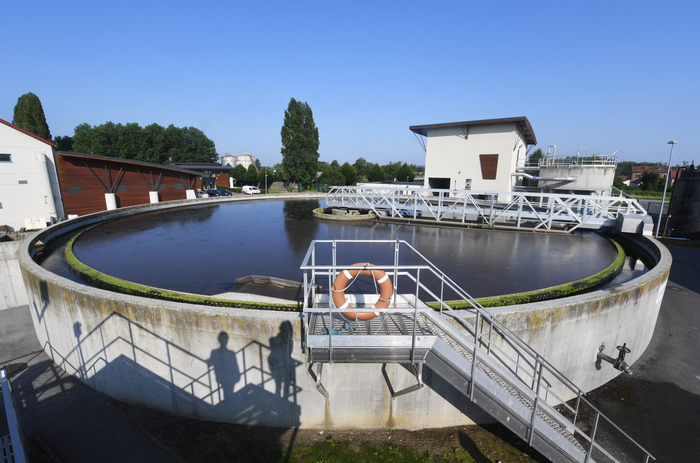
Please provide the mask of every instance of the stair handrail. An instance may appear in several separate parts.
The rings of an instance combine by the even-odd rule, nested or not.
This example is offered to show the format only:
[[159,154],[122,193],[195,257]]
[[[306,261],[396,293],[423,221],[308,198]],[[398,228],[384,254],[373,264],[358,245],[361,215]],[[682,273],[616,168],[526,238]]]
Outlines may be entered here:
[[[584,461],[588,462],[594,446],[604,451],[594,440],[600,416],[620,433],[639,448],[646,455],[645,463],[651,458],[656,460],[650,453],[600,411],[583,396],[584,392],[548,361],[494,316],[455,282],[410,244],[404,240],[395,240],[312,240],[300,268],[303,272],[304,290],[303,310],[311,309],[313,305],[309,306],[308,301],[315,289],[315,278],[308,282],[307,271],[312,271],[312,278],[315,274],[335,277],[333,273],[350,267],[346,264],[338,264],[336,258],[337,243],[394,243],[397,256],[401,245],[406,246],[426,263],[425,265],[398,265],[396,259],[394,265],[372,265],[379,270],[393,270],[395,275],[407,276],[415,282],[417,287],[416,293],[415,312],[417,312],[418,288],[422,289],[439,301],[441,316],[443,306],[466,328],[474,332],[474,352],[472,369],[476,366],[477,349],[484,350],[481,346],[485,337],[479,328],[479,320],[482,327],[484,320],[491,324],[487,340],[488,344],[487,356],[490,352],[493,326],[507,339],[513,342],[527,353],[534,360],[533,371],[533,384],[527,387],[539,397],[539,380],[535,391],[535,379],[542,377],[542,368],[546,369],[558,381],[576,395],[577,403],[572,424],[591,445]],[[427,270],[440,278],[441,285],[447,283],[448,287],[471,306],[476,317],[476,323],[473,327],[465,318],[442,299],[437,297],[433,292],[406,270],[410,269]],[[590,438],[579,428],[575,425],[581,400],[595,412],[595,422]],[[317,243],[331,243],[333,252],[332,265],[315,265],[315,248]],[[330,316],[331,330],[329,330],[329,349],[332,353],[332,338],[333,304],[329,302],[328,312]],[[377,309],[355,308],[352,311],[363,312],[373,311]],[[412,334],[415,346],[416,329]],[[533,417],[537,410],[536,402],[533,411]],[[398,282],[394,277],[395,290]],[[399,269],[407,271],[398,273]],[[400,310],[400,312],[407,312],[410,310]],[[329,273],[317,272],[325,270]]]

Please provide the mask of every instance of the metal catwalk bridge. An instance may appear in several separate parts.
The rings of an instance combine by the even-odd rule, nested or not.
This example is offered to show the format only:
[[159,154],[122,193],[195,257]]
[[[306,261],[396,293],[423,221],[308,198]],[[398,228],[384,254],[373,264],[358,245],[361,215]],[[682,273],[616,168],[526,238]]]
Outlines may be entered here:
[[[304,273],[305,350],[309,373],[315,378],[317,390],[328,400],[329,394],[322,382],[323,363],[398,363],[411,367],[417,384],[395,393],[384,374],[389,389],[394,398],[423,388],[423,370],[426,366],[460,392],[465,400],[471,400],[553,462],[604,462],[649,461],[652,456],[584,398],[582,391],[546,360],[495,318],[448,277],[405,241],[312,241],[301,267]],[[363,321],[347,319],[332,303],[331,285],[337,274],[351,267],[352,262],[339,262],[339,256],[349,259],[371,248],[373,259],[379,259],[374,269],[382,269],[391,277],[394,293],[390,306],[374,319]],[[379,297],[346,294],[357,312],[378,311],[372,306]],[[451,309],[444,300],[466,300],[472,309],[457,311]],[[440,302],[440,312],[429,308],[420,299]],[[400,262],[420,262],[416,265],[399,265]],[[405,292],[399,293],[399,282]]]
[[601,196],[522,192],[498,192],[463,190],[429,189],[418,187],[401,187],[385,185],[367,187],[332,187],[326,196],[326,206],[331,207],[347,207],[371,210],[377,214],[392,217],[431,219],[437,221],[451,221],[480,223],[488,227],[505,226],[541,230],[564,229],[571,231],[578,229],[597,229],[616,226],[619,213],[632,214],[641,218],[646,217],[647,211],[631,196]]

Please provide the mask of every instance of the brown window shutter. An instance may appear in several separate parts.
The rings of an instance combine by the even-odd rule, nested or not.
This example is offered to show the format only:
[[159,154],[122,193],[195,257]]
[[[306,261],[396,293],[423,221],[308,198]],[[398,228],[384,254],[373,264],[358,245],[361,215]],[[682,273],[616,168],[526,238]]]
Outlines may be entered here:
[[495,180],[497,175],[498,157],[500,156],[497,154],[480,154],[480,160],[482,175],[482,179],[491,180]]

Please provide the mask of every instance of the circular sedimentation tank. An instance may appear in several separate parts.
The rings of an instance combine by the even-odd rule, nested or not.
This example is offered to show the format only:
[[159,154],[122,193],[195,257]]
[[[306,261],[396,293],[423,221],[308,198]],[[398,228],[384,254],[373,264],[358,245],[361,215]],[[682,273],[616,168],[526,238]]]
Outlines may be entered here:
[[[299,265],[312,239],[406,239],[474,296],[494,301],[492,313],[586,391],[616,376],[613,369],[595,369],[597,346],[626,342],[631,347],[630,364],[643,351],[651,337],[671,261],[667,251],[652,238],[615,236],[626,248],[643,259],[650,271],[625,270],[626,277],[591,292],[591,288],[616,274],[625,260],[620,245],[599,234],[564,235],[502,232],[364,222],[347,223],[314,219],[312,211],[321,207],[322,196],[302,200],[297,195],[274,198],[184,201],[133,207],[86,216],[50,227],[27,240],[20,259],[38,338],[60,366],[89,385],[116,398],[184,416],[248,424],[313,427],[434,427],[490,421],[475,405],[456,405],[455,393],[437,381],[418,392],[392,400],[379,365],[333,365],[325,375],[329,401],[316,392],[313,379],[306,373],[298,290],[272,289],[267,284],[238,287],[235,281],[254,274],[299,282]],[[394,381],[409,381],[411,375],[399,365],[389,365],[386,374]],[[72,269],[93,280],[95,286],[86,285],[63,264],[65,247]],[[380,254],[354,258],[381,264]],[[34,245],[41,240],[48,251],[37,257]],[[570,296],[581,288],[588,292]]]

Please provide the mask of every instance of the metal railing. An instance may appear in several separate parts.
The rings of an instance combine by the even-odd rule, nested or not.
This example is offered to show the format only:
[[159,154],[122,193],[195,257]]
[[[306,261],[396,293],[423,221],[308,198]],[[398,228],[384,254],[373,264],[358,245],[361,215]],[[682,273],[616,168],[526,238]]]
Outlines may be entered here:
[[550,157],[546,157],[539,159],[538,165],[541,167],[550,166],[573,167],[616,167],[618,162],[617,157],[597,157],[574,157],[558,158],[554,159]]
[[[329,362],[332,363],[333,341],[333,315],[349,310],[336,308],[332,302],[332,283],[339,272],[350,268],[355,262],[338,262],[338,247],[348,245],[380,245],[393,246],[393,264],[373,263],[372,269],[383,270],[391,276],[394,291],[390,307],[382,310],[387,312],[413,314],[412,347],[411,357],[414,362],[417,332],[416,325],[419,312],[433,309],[419,309],[419,301],[422,294],[439,303],[440,316],[445,309],[467,332],[473,338],[470,397],[473,392],[474,372],[479,358],[488,356],[513,374],[534,393],[535,397],[529,430],[529,444],[532,445],[536,417],[542,401],[550,406],[559,406],[568,416],[562,415],[562,419],[568,420],[575,435],[579,436],[588,446],[585,462],[589,461],[594,450],[613,461],[619,461],[595,441],[600,419],[610,425],[634,447],[643,452],[645,463],[653,456],[604,415],[583,396],[585,392],[503,324],[444,273],[407,242],[402,240],[313,240],[302,262],[304,292],[303,309],[305,313],[327,313],[331,324],[328,334]],[[412,306],[398,307],[399,280],[409,282],[408,294],[415,295]],[[579,427],[583,405],[595,419],[589,435]],[[330,263],[319,264],[319,245],[330,245]],[[446,301],[456,298],[468,303],[470,308],[465,310],[454,310]],[[317,297],[317,285],[325,288],[328,294],[328,306],[321,306]],[[406,250],[418,264],[400,265],[401,249]],[[575,406],[568,405],[560,396],[565,394],[570,395],[575,399]],[[377,312],[376,308],[352,308],[352,312]],[[438,281],[430,286],[423,283],[427,277]],[[309,323],[305,323],[306,340],[309,335]],[[470,322],[465,316],[472,318],[474,322]]]
[[[8,462],[23,463],[27,462],[26,447],[23,430],[19,419],[14,401],[14,392],[11,384],[6,375],[6,372],[3,368],[0,372],[0,390],[2,393],[5,411],[9,428],[9,441],[4,450],[9,454],[5,455],[0,447],[0,460],[4,460],[5,456]],[[7,437],[2,437],[4,443]]]
[[437,221],[450,220],[463,223],[476,222],[491,227],[502,225],[520,228],[526,227],[538,230],[550,230],[554,227],[567,228],[570,232],[579,228],[597,229],[616,225],[618,213],[637,214],[647,214],[645,210],[635,198],[616,196],[571,195],[552,193],[502,192],[464,190],[434,189],[416,187],[368,186],[364,187],[332,187],[326,196],[326,205],[332,207],[352,207],[371,210],[377,214],[385,213],[392,217],[425,218]]

